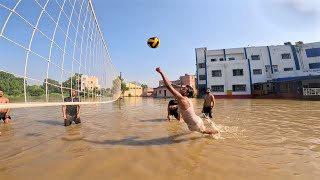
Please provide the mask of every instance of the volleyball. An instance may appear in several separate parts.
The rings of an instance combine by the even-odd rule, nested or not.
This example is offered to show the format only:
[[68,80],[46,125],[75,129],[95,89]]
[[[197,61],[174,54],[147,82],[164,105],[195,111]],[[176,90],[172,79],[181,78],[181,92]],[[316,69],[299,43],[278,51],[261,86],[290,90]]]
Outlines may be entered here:
[[152,37],[148,39],[148,46],[152,48],[156,48],[160,46],[160,42],[159,38],[155,37]]

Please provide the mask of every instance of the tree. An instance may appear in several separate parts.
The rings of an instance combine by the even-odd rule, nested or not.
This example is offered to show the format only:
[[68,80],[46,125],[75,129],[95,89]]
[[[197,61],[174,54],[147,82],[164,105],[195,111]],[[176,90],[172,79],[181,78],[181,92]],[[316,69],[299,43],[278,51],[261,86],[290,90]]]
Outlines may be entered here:
[[[48,92],[51,93],[60,93],[61,91],[60,86],[61,86],[59,82],[52,79],[47,79],[48,85]],[[43,85],[44,91],[46,87],[46,82],[45,84],[46,79],[45,78]]]
[[144,84],[141,85],[143,89],[148,88],[148,85]]
[[1,71],[0,72],[0,87],[7,95],[12,96],[18,96],[23,94],[24,90],[24,79],[22,78],[18,78],[13,75],[12,74]]
[[130,89],[127,87],[126,86],[126,82],[125,84],[124,79],[119,76],[118,77],[121,81],[121,94],[123,95],[124,92]]
[[111,89],[111,93],[114,95],[122,94],[121,93],[122,90],[121,89],[122,85],[121,80],[118,76],[117,78],[113,80],[113,84]]
[[62,84],[63,87],[67,87],[68,88],[72,87],[72,89],[78,89],[78,86],[80,90],[81,80],[81,78],[82,74],[76,73],[75,74],[75,75],[69,78],[64,82]]
[[42,96],[45,92],[41,87],[36,85],[31,85],[33,86],[28,86],[27,89],[28,94],[32,96]]

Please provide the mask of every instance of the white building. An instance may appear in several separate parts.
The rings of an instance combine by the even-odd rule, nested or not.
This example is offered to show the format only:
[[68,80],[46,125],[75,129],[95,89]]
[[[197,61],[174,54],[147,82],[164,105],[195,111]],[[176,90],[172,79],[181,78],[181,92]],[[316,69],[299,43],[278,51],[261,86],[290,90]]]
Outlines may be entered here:
[[99,89],[102,87],[99,84],[98,78],[96,76],[92,76],[82,75],[81,78],[81,91],[84,91],[87,87],[87,90],[90,90],[91,91],[95,89],[95,88]]
[[225,96],[252,97],[252,95],[272,94],[293,96],[302,95],[302,88],[320,88],[320,42],[315,43],[292,45],[286,42],[285,45],[236,48],[229,49],[209,50],[206,48],[196,48],[197,80],[197,85],[200,96],[207,87],[211,88],[213,94],[219,96]]

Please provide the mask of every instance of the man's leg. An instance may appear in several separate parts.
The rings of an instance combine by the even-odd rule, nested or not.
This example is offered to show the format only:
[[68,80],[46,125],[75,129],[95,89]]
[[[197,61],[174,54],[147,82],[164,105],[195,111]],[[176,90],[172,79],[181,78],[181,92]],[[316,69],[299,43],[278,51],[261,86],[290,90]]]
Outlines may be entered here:
[[208,107],[209,113],[209,118],[212,118],[212,108],[210,107]]
[[71,116],[67,114],[67,119],[64,119],[64,122],[65,126],[70,126],[72,124],[72,120],[73,120],[72,116]]
[[4,123],[7,124],[9,123],[9,119],[10,119],[8,116],[6,119],[5,117]]
[[80,116],[79,118],[75,118],[74,122],[76,123],[74,124],[78,124],[81,123]]

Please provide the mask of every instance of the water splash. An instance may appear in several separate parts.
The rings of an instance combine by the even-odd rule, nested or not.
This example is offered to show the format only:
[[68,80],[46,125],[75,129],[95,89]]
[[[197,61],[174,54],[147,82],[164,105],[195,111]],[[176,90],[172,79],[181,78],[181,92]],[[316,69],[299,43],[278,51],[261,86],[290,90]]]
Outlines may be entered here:
[[217,134],[212,134],[211,136],[215,139],[224,139],[221,135],[221,131],[217,124],[215,124],[213,120],[208,117],[204,112],[202,115],[202,118],[208,122],[212,129],[213,128],[215,130],[219,131],[218,132]]

